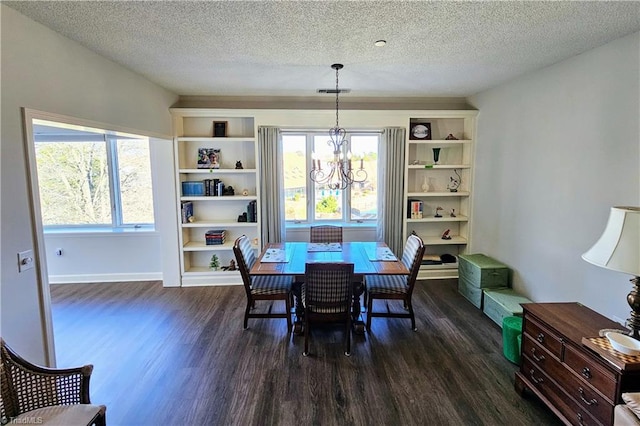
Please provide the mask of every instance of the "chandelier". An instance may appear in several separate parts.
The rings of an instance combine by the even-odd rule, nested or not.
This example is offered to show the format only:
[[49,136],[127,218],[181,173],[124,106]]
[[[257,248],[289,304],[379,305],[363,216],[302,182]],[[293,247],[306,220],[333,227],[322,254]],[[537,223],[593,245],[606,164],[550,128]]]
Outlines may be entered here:
[[317,184],[324,185],[330,190],[343,190],[354,183],[361,183],[366,181],[368,175],[363,166],[363,159],[360,159],[359,168],[355,170],[352,167],[352,155],[349,149],[349,142],[346,138],[346,133],[345,129],[339,126],[339,70],[343,68],[343,64],[334,64],[330,67],[336,71],[336,122],[335,127],[329,129],[329,139],[326,144],[333,150],[333,158],[327,161],[324,166],[319,158],[314,153],[312,157],[312,168],[310,174],[310,179]]

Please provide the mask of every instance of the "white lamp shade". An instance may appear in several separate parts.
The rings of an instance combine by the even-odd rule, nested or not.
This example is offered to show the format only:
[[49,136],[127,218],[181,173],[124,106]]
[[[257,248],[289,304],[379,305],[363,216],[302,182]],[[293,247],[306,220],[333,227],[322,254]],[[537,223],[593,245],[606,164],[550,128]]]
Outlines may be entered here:
[[607,225],[601,237],[582,257],[585,261],[604,268],[629,274],[640,277],[640,207],[612,207]]

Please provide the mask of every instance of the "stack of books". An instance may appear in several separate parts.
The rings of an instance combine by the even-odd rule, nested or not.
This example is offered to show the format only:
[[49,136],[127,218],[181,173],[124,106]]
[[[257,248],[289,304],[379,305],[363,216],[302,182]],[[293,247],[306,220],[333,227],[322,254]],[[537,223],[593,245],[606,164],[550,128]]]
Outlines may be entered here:
[[225,243],[226,234],[226,230],[208,230],[205,235],[206,245],[221,245]]

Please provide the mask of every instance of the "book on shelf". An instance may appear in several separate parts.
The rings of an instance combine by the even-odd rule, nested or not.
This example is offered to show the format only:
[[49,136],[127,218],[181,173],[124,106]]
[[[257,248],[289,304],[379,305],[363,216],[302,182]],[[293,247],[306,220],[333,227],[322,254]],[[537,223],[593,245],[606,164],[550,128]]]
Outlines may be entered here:
[[225,243],[226,237],[226,230],[208,230],[205,234],[205,241],[206,245],[221,245]]
[[247,221],[250,222],[257,222],[257,202],[255,200],[248,202],[247,211]]
[[408,202],[407,218],[412,219],[423,219],[423,203],[421,200],[409,199]]
[[185,201],[181,203],[181,209],[182,223],[189,223],[193,222],[194,218],[193,209],[193,203],[190,201]]
[[197,168],[202,169],[220,169],[220,149],[210,148],[198,148]]

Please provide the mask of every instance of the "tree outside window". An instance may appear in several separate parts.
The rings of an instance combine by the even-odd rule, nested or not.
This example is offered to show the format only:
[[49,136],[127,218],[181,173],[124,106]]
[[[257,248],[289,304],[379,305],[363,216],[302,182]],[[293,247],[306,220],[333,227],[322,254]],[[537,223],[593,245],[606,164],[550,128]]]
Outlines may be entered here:
[[149,146],[149,139],[141,137],[109,135],[98,129],[94,132],[70,129],[68,125],[57,127],[55,123],[34,119],[35,149],[42,218],[45,229],[60,228],[116,228],[137,227],[153,225],[154,216]]

